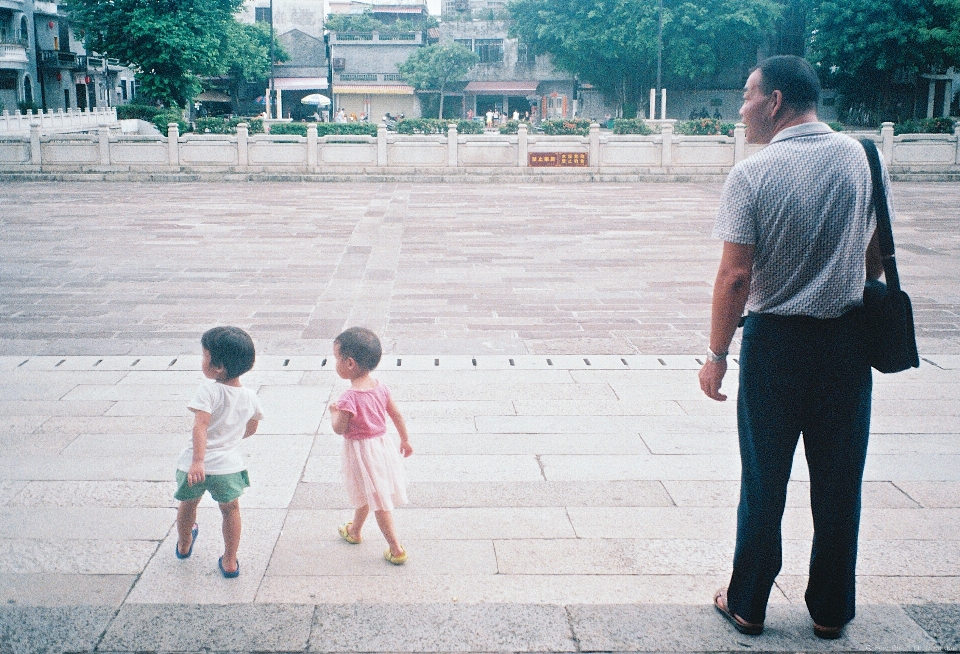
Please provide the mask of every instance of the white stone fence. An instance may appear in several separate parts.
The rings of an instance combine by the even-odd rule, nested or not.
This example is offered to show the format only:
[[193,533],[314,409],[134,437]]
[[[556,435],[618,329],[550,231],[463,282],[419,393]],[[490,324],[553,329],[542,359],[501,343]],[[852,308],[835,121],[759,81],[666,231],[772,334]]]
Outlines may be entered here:
[[[617,135],[602,131],[593,123],[588,136],[548,136],[528,133],[523,125],[517,135],[462,135],[450,124],[447,135],[401,135],[390,133],[381,125],[376,136],[318,136],[316,126],[310,125],[306,137],[291,135],[249,135],[245,123],[239,126],[236,135],[191,134],[179,135],[176,123],[170,123],[168,136],[126,135],[102,126],[90,134],[44,134],[36,124],[27,136],[0,137],[0,173],[190,173],[201,174],[357,175],[437,173],[448,177],[451,173],[553,175],[560,173],[586,173],[592,180],[629,176],[713,177],[725,174],[734,164],[760,148],[746,143],[744,125],[737,125],[734,136],[683,136],[674,134],[672,122],[664,122],[658,135]],[[893,123],[884,123],[880,136],[872,134],[894,173],[960,175],[960,126],[954,134],[893,136]]]
[[37,126],[42,134],[57,133],[95,129],[99,127],[114,125],[118,122],[115,107],[103,108],[97,107],[90,110],[68,109],[65,113],[61,108],[56,112],[52,111],[22,114],[18,111],[11,115],[6,109],[0,116],[0,136],[13,135],[29,135],[32,126]]

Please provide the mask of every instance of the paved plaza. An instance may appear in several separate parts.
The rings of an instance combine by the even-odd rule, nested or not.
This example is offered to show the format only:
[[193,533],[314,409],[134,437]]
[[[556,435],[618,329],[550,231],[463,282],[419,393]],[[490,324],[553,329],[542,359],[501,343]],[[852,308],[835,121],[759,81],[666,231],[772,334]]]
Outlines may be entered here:
[[[724,385],[732,400],[717,404],[701,395],[695,377],[707,340],[710,294],[721,247],[710,235],[720,184],[551,184],[3,183],[0,193],[0,652],[884,652],[960,652],[960,184],[895,183],[898,259],[904,286],[914,299],[922,366],[899,375],[876,375],[860,544],[857,617],[837,642],[815,640],[802,598],[812,530],[802,449],[797,454],[783,527],[784,565],[773,591],[764,636],[739,636],[709,606],[712,592],[727,582],[732,558],[739,476],[734,370]],[[249,329],[258,346],[258,364],[242,381],[257,391],[268,415],[257,435],[243,443],[253,485],[240,500],[244,524],[238,580],[218,574],[220,512],[208,497],[200,507],[200,535],[191,559],[175,559],[174,465],[193,424],[186,405],[200,381],[199,334],[216,323]],[[377,376],[390,386],[407,420],[415,453],[406,461],[411,503],[394,514],[410,561],[398,568],[382,560],[383,540],[371,520],[358,547],[343,543],[335,529],[352,515],[339,480],[340,437],[333,433],[324,407],[347,386],[332,370],[331,337],[354,323],[380,332],[387,350]]]

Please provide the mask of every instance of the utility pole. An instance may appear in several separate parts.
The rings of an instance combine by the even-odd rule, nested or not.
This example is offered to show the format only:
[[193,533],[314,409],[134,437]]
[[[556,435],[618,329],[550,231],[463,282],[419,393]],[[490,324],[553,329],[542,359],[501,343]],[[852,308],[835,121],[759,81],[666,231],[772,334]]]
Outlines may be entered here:
[[271,108],[275,92],[274,69],[275,54],[274,51],[274,43],[275,39],[274,34],[273,9],[273,0],[270,0],[269,4],[270,22],[270,79],[269,96],[267,99],[267,114],[274,118],[280,118],[277,116],[273,116],[273,112]]
[[[656,92],[659,97],[662,92],[661,84],[662,68],[663,30],[663,0],[658,0],[658,35],[657,58]],[[661,115],[661,119],[665,118],[665,116]]]

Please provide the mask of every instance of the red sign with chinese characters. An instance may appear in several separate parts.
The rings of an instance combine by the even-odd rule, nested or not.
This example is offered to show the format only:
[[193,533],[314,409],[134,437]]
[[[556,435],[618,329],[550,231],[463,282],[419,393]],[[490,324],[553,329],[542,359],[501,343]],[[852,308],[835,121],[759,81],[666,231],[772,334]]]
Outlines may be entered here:
[[528,154],[529,167],[588,167],[588,157],[587,153],[564,152],[537,152]]

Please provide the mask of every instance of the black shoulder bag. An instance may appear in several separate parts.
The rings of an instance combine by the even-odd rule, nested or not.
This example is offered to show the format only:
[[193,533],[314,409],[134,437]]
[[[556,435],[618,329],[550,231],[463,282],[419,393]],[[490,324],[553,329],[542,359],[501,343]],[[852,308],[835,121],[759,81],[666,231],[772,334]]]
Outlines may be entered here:
[[894,252],[894,243],[878,153],[875,143],[868,138],[861,141],[870,165],[873,186],[872,199],[876,215],[877,230],[886,284],[877,280],[867,280],[864,291],[865,334],[869,362],[871,366],[882,373],[895,373],[919,366],[919,361],[911,303],[907,294],[901,290]]

